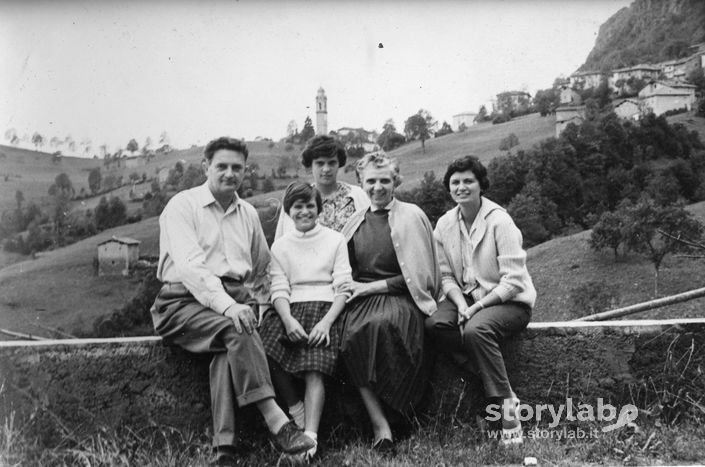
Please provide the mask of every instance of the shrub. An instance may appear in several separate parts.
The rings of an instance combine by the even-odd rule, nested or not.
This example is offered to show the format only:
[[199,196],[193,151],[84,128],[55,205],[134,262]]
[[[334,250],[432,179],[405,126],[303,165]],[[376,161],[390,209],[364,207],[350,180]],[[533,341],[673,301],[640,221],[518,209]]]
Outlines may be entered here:
[[142,336],[154,334],[150,311],[155,298],[161,287],[161,283],[156,277],[156,264],[135,270],[140,283],[134,297],[121,308],[106,316],[102,316],[96,319],[93,326],[93,336],[100,337]]
[[400,200],[413,203],[419,206],[424,212],[434,226],[439,218],[449,209],[453,206],[452,199],[440,180],[436,180],[434,171],[430,171],[425,173],[420,186],[416,188],[406,191],[398,191],[395,196]]
[[601,312],[615,307],[619,301],[619,288],[614,284],[608,284],[603,281],[592,280],[581,284],[571,289],[570,294],[570,300],[572,304],[572,311],[575,317],[580,317]]

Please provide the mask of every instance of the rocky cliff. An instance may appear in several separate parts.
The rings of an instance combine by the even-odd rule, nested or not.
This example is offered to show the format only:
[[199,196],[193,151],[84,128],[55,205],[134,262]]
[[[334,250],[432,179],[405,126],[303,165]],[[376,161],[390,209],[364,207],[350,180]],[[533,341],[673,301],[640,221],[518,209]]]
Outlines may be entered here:
[[578,71],[607,70],[644,63],[653,63],[688,56],[691,52],[689,45],[705,42],[705,0],[635,0],[631,5],[620,10],[611,17],[600,27],[594,48]]

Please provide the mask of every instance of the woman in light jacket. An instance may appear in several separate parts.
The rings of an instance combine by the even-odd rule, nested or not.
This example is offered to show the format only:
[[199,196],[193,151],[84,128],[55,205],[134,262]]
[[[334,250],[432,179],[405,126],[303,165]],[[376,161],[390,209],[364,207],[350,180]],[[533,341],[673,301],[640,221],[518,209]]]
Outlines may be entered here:
[[526,266],[526,254],[522,247],[522,235],[505,209],[481,195],[490,187],[486,169],[474,156],[466,156],[452,162],[445,173],[444,185],[457,205],[438,220],[434,233],[442,276],[442,284],[445,300],[439,303],[438,311],[425,321],[429,336],[442,351],[464,355],[472,369],[482,380],[486,397],[502,406],[502,444],[522,443],[521,425],[515,414],[519,401],[510,385],[500,347],[502,341],[525,328],[529,322],[536,297],[536,292]]
[[395,452],[393,438],[385,410],[407,411],[422,397],[425,381],[422,372],[424,345],[424,319],[436,311],[436,299],[440,290],[440,270],[437,260],[431,224],[418,206],[396,200],[393,193],[401,181],[397,162],[383,153],[372,153],[363,157],[357,166],[361,186],[370,198],[371,207],[355,213],[341,231],[348,242],[348,250],[353,273],[352,295],[349,300],[344,316],[340,356],[352,384],[358,388],[371,421],[374,434],[373,449],[386,454]]

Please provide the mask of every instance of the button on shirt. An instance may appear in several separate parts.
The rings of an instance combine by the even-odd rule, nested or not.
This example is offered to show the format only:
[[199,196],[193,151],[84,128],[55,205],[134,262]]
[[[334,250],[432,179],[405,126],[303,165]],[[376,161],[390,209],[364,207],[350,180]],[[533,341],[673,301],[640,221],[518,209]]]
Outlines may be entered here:
[[236,196],[225,212],[206,184],[179,193],[170,200],[160,217],[160,255],[157,276],[162,282],[182,282],[193,295],[197,301],[221,314],[235,302],[224,290],[221,278],[228,278],[240,281],[252,289],[254,295],[260,303],[267,302],[269,283],[267,271],[271,260],[257,212],[253,206]]

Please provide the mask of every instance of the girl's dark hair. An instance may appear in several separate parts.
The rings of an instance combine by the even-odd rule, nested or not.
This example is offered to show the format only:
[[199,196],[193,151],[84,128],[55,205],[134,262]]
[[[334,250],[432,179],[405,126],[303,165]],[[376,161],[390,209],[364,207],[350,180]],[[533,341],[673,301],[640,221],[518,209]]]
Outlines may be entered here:
[[283,201],[283,209],[288,215],[292,205],[297,201],[301,201],[306,202],[312,199],[315,200],[317,207],[317,215],[322,211],[322,198],[318,190],[310,184],[301,181],[297,181],[292,183],[286,188]]
[[451,162],[446,171],[443,180],[443,184],[446,190],[450,192],[450,178],[454,173],[459,172],[471,171],[477,179],[480,185],[481,193],[486,192],[490,186],[487,170],[476,156],[468,155]]
[[211,141],[205,146],[204,153],[204,158],[210,162],[212,159],[215,152],[221,149],[225,149],[243,153],[246,162],[249,154],[247,147],[243,141],[229,137],[221,137]]
[[336,156],[340,167],[344,166],[347,159],[345,147],[341,142],[332,136],[324,135],[317,135],[308,141],[301,155],[302,164],[306,169],[312,166],[313,160],[319,158]]

